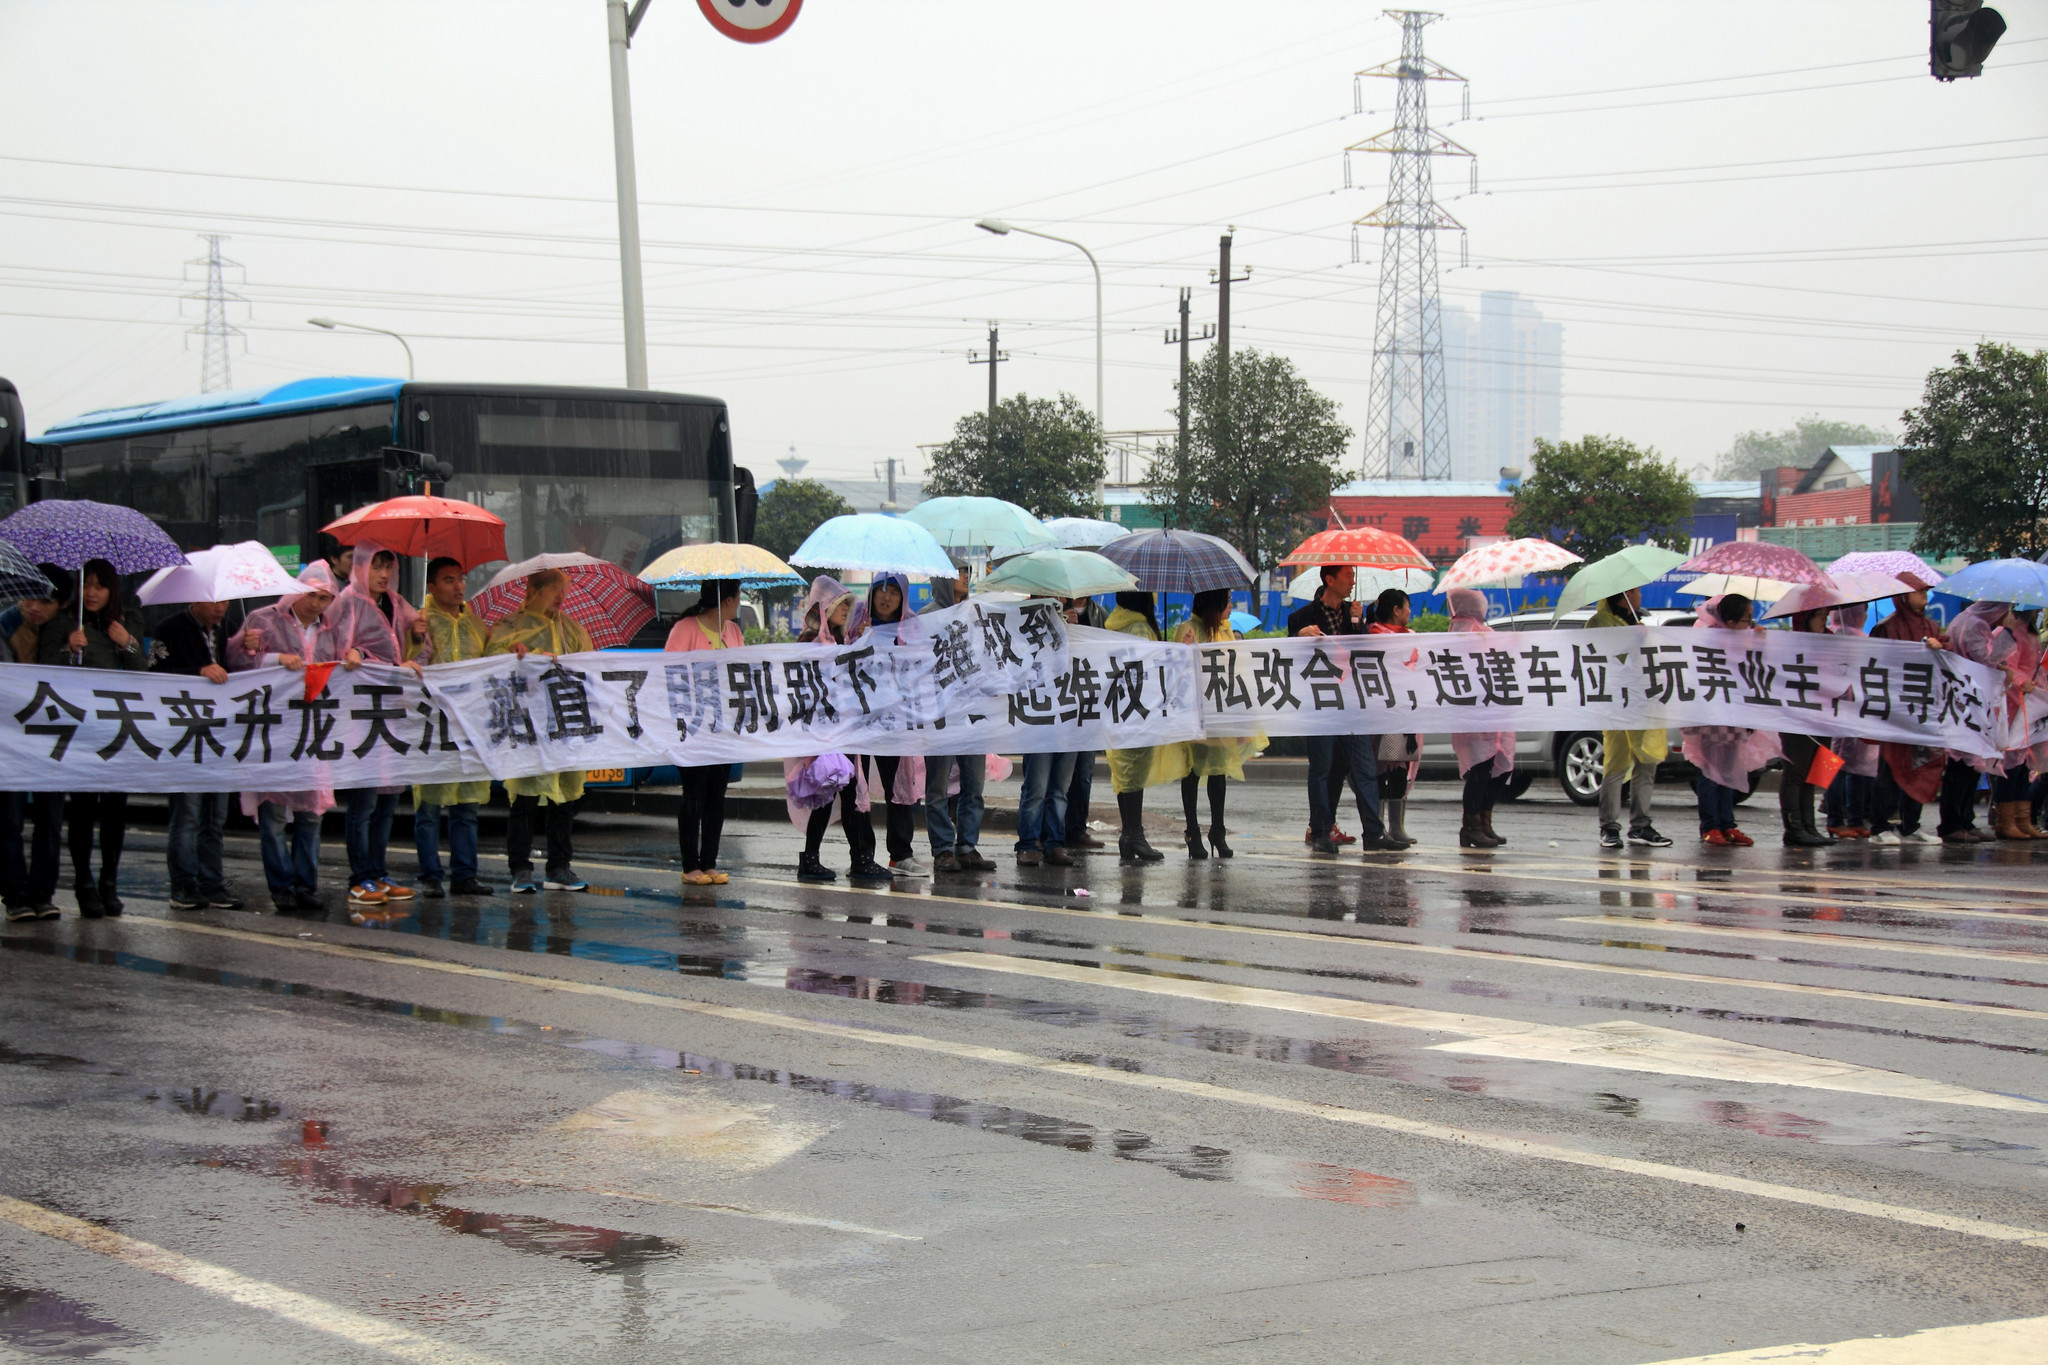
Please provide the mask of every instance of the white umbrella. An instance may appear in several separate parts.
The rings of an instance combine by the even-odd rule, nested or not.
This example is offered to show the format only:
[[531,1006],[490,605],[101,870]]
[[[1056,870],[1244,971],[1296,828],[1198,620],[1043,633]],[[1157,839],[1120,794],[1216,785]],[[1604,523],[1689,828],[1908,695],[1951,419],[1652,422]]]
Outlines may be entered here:
[[158,569],[139,589],[136,600],[143,605],[233,601],[248,598],[303,593],[304,587],[286,571],[262,542],[252,540],[189,553],[187,564]]
[[1722,595],[1732,592],[1748,597],[1755,601],[1774,602],[1792,590],[1794,584],[1776,579],[1716,573],[1695,579],[1677,588],[1676,592],[1682,595],[1705,597]]

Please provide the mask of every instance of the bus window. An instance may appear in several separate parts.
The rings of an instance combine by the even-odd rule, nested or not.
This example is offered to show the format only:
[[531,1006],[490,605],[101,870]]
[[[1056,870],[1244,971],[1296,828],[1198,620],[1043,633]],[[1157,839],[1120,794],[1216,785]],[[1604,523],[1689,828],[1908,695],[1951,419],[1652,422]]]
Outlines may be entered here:
[[214,522],[207,505],[207,431],[199,429],[151,434],[67,447],[63,458],[68,497],[132,507],[145,513],[183,548],[204,548],[215,543]]

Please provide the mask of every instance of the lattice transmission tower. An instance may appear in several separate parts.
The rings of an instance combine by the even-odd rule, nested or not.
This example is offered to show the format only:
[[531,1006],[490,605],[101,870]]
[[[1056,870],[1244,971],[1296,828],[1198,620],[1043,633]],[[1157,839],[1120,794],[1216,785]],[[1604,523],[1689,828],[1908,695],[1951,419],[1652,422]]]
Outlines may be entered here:
[[204,266],[206,271],[204,289],[184,296],[203,305],[203,320],[188,330],[187,335],[202,337],[202,393],[232,388],[230,358],[231,340],[244,334],[228,322],[227,313],[229,302],[246,304],[246,300],[226,288],[224,276],[227,269],[241,269],[239,264],[221,256],[221,243],[227,238],[220,234],[204,234],[208,248],[206,256],[186,261],[187,266]]
[[1476,188],[1476,155],[1429,126],[1427,87],[1432,80],[1465,83],[1464,78],[1424,56],[1423,29],[1441,14],[1391,9],[1383,12],[1403,25],[1401,58],[1354,74],[1354,110],[1363,112],[1363,77],[1391,78],[1398,82],[1396,126],[1346,149],[1346,184],[1350,184],[1350,152],[1384,153],[1390,157],[1386,202],[1354,224],[1353,259],[1358,260],[1358,227],[1380,227],[1382,240],[1373,360],[1372,393],[1364,446],[1365,477],[1450,479],[1451,460],[1438,281],[1437,234],[1447,229],[1461,232],[1461,260],[1464,226],[1434,201],[1433,157],[1471,157]]

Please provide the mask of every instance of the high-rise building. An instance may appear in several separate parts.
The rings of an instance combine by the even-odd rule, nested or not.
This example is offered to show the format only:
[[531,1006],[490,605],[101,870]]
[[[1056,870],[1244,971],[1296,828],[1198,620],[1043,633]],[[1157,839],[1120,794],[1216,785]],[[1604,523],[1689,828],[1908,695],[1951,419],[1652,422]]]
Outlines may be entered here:
[[1478,316],[1454,305],[1443,305],[1442,314],[1452,479],[1494,481],[1503,467],[1527,468],[1535,439],[1558,440],[1561,432],[1562,325],[1545,321],[1535,307],[1512,291],[1482,292]]

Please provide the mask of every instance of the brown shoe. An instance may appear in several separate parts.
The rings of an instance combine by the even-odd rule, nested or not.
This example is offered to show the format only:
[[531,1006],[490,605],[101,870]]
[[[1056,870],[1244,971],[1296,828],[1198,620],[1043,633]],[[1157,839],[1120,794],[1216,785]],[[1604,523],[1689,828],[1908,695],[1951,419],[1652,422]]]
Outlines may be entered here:
[[956,855],[961,869],[979,872],[996,870],[996,864],[979,853],[978,849],[970,848]]
[[1043,857],[1045,864],[1059,866],[1074,866],[1073,860],[1063,846],[1055,844],[1046,846]]
[[1072,848],[1084,850],[1098,850],[1108,847],[1107,843],[1084,829],[1081,833],[1079,838],[1072,841]]
[[1015,858],[1017,865],[1021,867],[1039,866],[1044,860],[1040,850],[1025,849],[1016,851]]
[[2023,832],[2017,822],[2017,810],[2024,807],[2025,803],[2008,801],[1995,803],[1993,828],[1995,839],[2016,841],[2031,839],[2030,835]]

